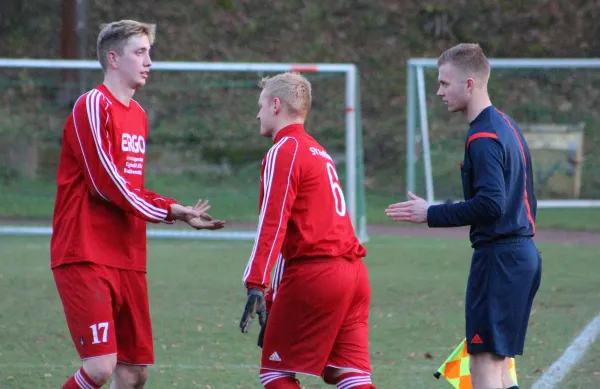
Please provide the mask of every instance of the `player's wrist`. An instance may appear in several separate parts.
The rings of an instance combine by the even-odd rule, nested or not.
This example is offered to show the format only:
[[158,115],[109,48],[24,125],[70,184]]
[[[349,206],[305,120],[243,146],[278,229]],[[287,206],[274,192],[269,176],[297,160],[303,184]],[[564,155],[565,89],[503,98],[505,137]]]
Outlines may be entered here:
[[427,210],[427,218],[426,222],[429,228],[438,228],[447,227],[446,223],[444,223],[444,209],[449,205],[445,204],[438,204],[434,205],[430,205]]
[[184,212],[185,206],[181,204],[176,203],[172,203],[169,207],[168,215],[166,216],[170,219],[168,220],[176,221],[178,220],[185,221],[187,220],[186,216],[188,215]]
[[249,295],[250,291],[255,290],[260,291],[264,296],[264,292],[266,288],[263,285],[251,283],[247,283],[246,288]]
[[168,210],[166,218],[167,221],[176,221],[176,219],[173,214],[173,204],[170,204],[168,208]]

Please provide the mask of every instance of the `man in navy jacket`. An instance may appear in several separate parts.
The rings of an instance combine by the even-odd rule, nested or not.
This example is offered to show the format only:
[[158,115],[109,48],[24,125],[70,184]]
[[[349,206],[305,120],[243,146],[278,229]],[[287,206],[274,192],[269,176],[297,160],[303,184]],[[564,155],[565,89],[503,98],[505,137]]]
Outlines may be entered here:
[[467,287],[465,308],[467,349],[470,355],[470,373],[474,389],[517,389],[508,367],[509,358],[523,354],[525,339],[532,303],[540,284],[541,276],[541,257],[533,241],[537,203],[534,191],[531,158],[526,141],[514,120],[492,105],[487,90],[487,84],[490,74],[489,62],[478,44],[460,44],[444,52],[438,60],[439,80],[440,87],[437,93],[446,104],[450,112],[461,112],[467,117],[470,127],[466,137],[464,160],[460,167],[465,201],[453,204],[430,205],[424,200],[409,192],[409,201],[390,205],[385,213],[394,220],[421,223],[427,222],[429,227],[456,227],[470,225],[470,240],[474,250]]

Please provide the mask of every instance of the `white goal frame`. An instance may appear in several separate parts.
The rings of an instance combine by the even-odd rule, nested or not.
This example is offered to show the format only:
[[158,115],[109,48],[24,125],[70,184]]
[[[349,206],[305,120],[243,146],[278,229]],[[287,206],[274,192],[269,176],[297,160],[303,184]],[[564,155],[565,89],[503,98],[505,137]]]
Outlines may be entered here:
[[[366,228],[366,206],[358,202],[358,192],[365,190],[359,186],[364,184],[364,180],[357,179],[362,172],[363,161],[362,152],[358,152],[358,147],[362,147],[360,125],[360,98],[357,66],[349,63],[323,64],[297,63],[236,63],[214,62],[187,62],[157,61],[152,64],[152,71],[235,72],[285,72],[289,71],[305,73],[339,73],[345,75],[345,143],[346,181],[345,195],[347,202],[347,208],[353,225],[360,240],[364,242],[368,240]],[[0,68],[45,69],[100,70],[100,64],[95,60],[16,59],[6,58],[0,58]],[[149,229],[148,236],[158,238],[191,239],[254,240],[256,232],[232,231],[225,230],[219,231],[211,231],[153,230]],[[40,227],[0,226],[0,235],[47,235],[52,233],[50,228]]]
[[[426,104],[426,88],[424,78],[424,68],[437,68],[437,59],[425,58],[410,58],[407,65],[407,107],[406,142],[406,189],[415,193],[416,188],[415,177],[416,167],[415,144],[417,129],[417,116],[419,119],[420,131],[423,150],[426,198],[429,203],[441,203],[435,197],[431,160],[427,105]],[[600,69],[600,59],[507,59],[489,58],[491,68],[534,69]],[[538,200],[538,208],[585,208],[600,207],[600,200],[591,199],[573,200],[543,200]]]

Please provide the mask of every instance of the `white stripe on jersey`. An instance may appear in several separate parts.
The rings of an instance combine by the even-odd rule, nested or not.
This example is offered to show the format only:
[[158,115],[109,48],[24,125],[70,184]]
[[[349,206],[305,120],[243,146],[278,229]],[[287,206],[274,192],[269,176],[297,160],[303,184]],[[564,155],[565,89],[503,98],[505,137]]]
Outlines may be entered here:
[[250,273],[259,243],[265,216],[267,212],[267,207],[271,192],[273,179],[275,172],[277,155],[280,148],[289,140],[295,141],[295,148],[289,170],[286,189],[280,213],[279,224],[268,255],[266,264],[263,275],[262,281],[263,285],[268,273],[269,265],[281,227],[284,210],[296,155],[298,150],[298,142],[295,138],[289,137],[284,137],[276,144],[271,148],[267,154],[266,160],[266,164],[263,183],[264,187],[264,195],[259,218],[259,223],[254,246],[248,263],[244,275],[243,281],[245,282]]
[[272,283],[273,295],[273,301],[274,301],[278,292],[280,282],[281,282],[283,276],[285,265],[285,261],[282,254],[280,254],[277,260],[275,271]]
[[117,187],[126,199],[132,205],[141,213],[152,219],[160,221],[166,218],[168,211],[157,207],[138,196],[127,188],[125,179],[119,175],[118,170],[112,159],[107,155],[102,147],[102,135],[100,129],[100,101],[103,96],[101,92],[97,90],[93,90],[86,96],[86,106],[89,120],[98,155],[105,169]]
[[266,213],[268,200],[270,193],[274,164],[279,149],[289,137],[284,137],[268,151],[266,158],[263,183],[263,201],[261,205],[261,210],[259,216],[259,222],[256,240],[245,271],[243,280],[245,281],[249,275],[251,267],[258,245],[260,235],[262,228],[264,216]]
[[267,203],[266,199],[268,198],[270,191],[271,164],[270,162],[274,154],[276,156],[278,150],[287,138],[283,138],[282,140],[273,146],[271,148],[267,154],[265,164],[264,176],[263,181],[263,201],[261,205],[261,209],[259,215],[259,220],[258,224],[257,235],[253,249],[251,253],[250,258],[244,273],[243,280],[245,282],[250,273],[252,262],[256,252],[261,231],[263,222],[263,218],[267,208]]
[[74,112],[75,108],[77,105],[79,101],[83,96],[79,97],[74,106],[73,111],[73,121],[75,129],[75,133],[77,137],[82,153],[82,154],[87,171],[93,186],[97,193],[103,198],[108,201],[109,201],[100,191],[95,182],[91,171],[89,167],[85,152],[85,150],[82,144],[79,134],[79,132],[76,121],[76,116]]

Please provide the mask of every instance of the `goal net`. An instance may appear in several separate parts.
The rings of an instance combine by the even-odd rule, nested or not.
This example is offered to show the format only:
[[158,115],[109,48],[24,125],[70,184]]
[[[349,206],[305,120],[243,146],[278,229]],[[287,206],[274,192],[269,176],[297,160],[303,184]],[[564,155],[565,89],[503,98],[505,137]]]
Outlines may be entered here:
[[[228,227],[219,231],[196,231],[174,227],[151,226],[149,237],[229,239],[254,239],[258,217],[258,196],[261,161],[272,141],[258,134],[257,102],[260,91],[257,84],[261,77],[287,71],[303,72],[313,85],[313,105],[306,126],[308,131],[327,148],[336,164],[344,192],[346,206],[360,239],[367,241],[358,80],[356,66],[349,64],[212,63],[154,62],[148,84],[137,91],[134,97],[144,108],[149,118],[149,136],[146,149],[146,186],[152,190],[191,205],[197,198],[210,199],[214,216],[229,221]],[[0,101],[0,234],[49,234],[55,194],[55,181],[63,125],[77,97],[102,82],[102,73],[98,61],[60,60],[0,59],[0,84],[3,91]]]
[[[578,59],[490,59],[492,74],[489,84],[489,92],[494,105],[514,118],[524,133],[531,151],[534,171],[534,183],[539,207],[567,208],[572,207],[600,207],[600,181],[597,172],[600,167],[600,155],[597,151],[600,144],[600,132],[596,129],[600,119],[600,112],[596,109],[600,103],[600,60]],[[462,115],[448,113],[445,106],[435,94],[438,88],[436,59],[411,59],[408,64],[407,81],[407,188],[425,196],[431,202],[455,201],[464,199],[458,170],[464,154],[464,145],[468,124]]]

